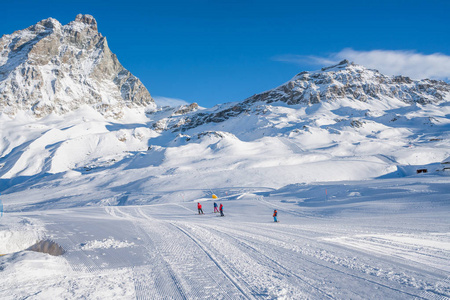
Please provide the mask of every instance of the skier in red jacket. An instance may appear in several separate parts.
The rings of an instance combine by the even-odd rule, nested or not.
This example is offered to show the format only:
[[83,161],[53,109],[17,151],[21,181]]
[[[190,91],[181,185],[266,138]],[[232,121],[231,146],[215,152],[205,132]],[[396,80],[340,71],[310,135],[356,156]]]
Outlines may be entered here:
[[223,206],[224,205],[220,204],[219,209],[221,216],[224,216],[223,211]]
[[200,214],[204,214],[202,208],[202,206],[199,202],[198,205],[198,213]]

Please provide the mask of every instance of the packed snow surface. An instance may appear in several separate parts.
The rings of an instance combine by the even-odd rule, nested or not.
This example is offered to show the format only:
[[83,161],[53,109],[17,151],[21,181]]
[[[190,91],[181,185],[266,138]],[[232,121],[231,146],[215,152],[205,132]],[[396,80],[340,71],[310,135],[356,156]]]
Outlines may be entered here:
[[[267,93],[281,96],[268,99],[262,94],[241,103],[228,103],[206,110],[195,105],[159,108],[151,114],[143,108],[124,108],[121,119],[111,118],[86,105],[63,115],[52,113],[43,118],[37,118],[23,110],[12,116],[0,112],[0,198],[5,209],[0,225],[0,299],[449,299],[450,293],[450,168],[447,162],[450,155],[450,104],[446,84],[427,81],[418,85],[418,90],[437,97],[420,102],[393,99],[390,87],[383,88],[384,95],[359,99],[330,96],[330,101],[316,102],[318,94],[303,94],[302,101],[290,102],[288,84]],[[57,257],[25,250],[39,240],[53,240],[67,252]],[[224,218],[213,212],[213,200],[224,205]],[[304,73],[292,87],[299,89],[310,81]],[[363,79],[371,74],[356,66],[349,66],[349,72],[358,71]],[[197,202],[202,202],[205,214],[197,215]],[[378,85],[362,85],[374,94]],[[311,74],[326,84],[328,76]],[[409,79],[397,78],[395,82],[408,85]],[[273,222],[272,213],[276,208],[279,222]]]
[[[390,179],[319,185],[293,185],[278,190],[267,188],[236,188],[221,192],[218,201],[224,205],[225,218],[213,213],[213,198],[196,199],[203,202],[204,215],[197,215],[196,202],[180,200],[176,203],[167,203],[133,206],[80,207],[5,214],[0,232],[4,232],[20,219],[45,225],[46,235],[64,247],[67,252],[61,257],[52,257],[45,254],[14,250],[0,259],[2,278],[0,285],[0,299],[30,298],[35,299],[54,298],[197,299],[444,299],[450,296],[450,258],[449,177]],[[273,222],[272,211],[278,209],[279,224]],[[3,245],[5,235],[0,235]]]

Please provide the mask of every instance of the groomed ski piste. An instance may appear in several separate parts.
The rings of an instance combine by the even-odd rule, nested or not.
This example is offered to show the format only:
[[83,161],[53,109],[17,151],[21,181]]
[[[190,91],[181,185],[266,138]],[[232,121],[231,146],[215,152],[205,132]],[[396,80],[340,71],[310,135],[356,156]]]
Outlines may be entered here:
[[[0,299],[82,299],[376,299],[448,299],[450,292],[450,257],[449,178],[431,178],[390,179],[327,185],[327,199],[322,185],[295,185],[278,190],[266,189],[246,189],[232,190],[218,199],[224,206],[225,218],[213,212],[213,198],[198,199],[203,205],[205,215],[197,215],[196,202],[165,203],[150,205],[85,207],[10,213],[4,215],[1,223],[0,248],[6,254],[0,258]],[[67,252],[62,256],[52,256],[42,253],[22,251],[44,236],[58,242]],[[280,223],[274,223],[271,215],[276,207]]]

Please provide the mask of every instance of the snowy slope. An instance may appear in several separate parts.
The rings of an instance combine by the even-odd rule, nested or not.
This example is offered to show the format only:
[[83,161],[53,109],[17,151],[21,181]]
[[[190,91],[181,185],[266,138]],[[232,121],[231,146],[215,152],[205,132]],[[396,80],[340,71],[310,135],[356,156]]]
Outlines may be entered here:
[[[286,84],[242,101],[203,108],[195,104],[155,108],[150,95],[131,99],[130,93],[116,98],[119,85],[130,81],[114,71],[108,81],[100,80],[95,69],[109,66],[100,62],[108,52],[91,16],[81,16],[64,27],[52,19],[2,38],[3,48],[0,70],[2,99],[38,95],[38,105],[30,100],[4,102],[0,117],[0,196],[5,212],[0,221],[0,299],[65,299],[69,298],[112,299],[448,299],[450,295],[450,174],[441,163],[450,156],[450,100],[448,83],[428,80],[414,81],[400,76],[392,77],[346,62],[315,72],[302,72]],[[55,77],[65,64],[39,64],[31,49],[53,35],[70,39],[70,32],[86,32],[85,41],[72,40],[74,47],[81,42],[88,57],[75,62],[74,75],[62,90],[52,89],[47,80],[63,83]],[[63,256],[55,257],[26,250],[38,240],[54,240],[67,251]],[[67,90],[85,89],[87,82],[102,96],[86,102],[73,100]],[[21,69],[28,65],[46,76],[35,80],[43,84],[39,88],[21,77]],[[225,217],[221,218],[212,212],[212,193],[225,205]],[[197,215],[196,202],[203,202],[205,215]],[[271,216],[274,209],[278,210],[281,223],[274,223]],[[23,83],[12,95],[12,80]],[[10,47],[16,36],[25,46]],[[83,77],[82,84],[71,80]]]
[[[224,204],[225,217],[221,218],[212,212],[212,198],[197,199],[203,203],[205,215],[196,215],[196,204],[190,201],[136,206],[108,206],[58,209],[44,209],[6,214],[0,225],[0,241],[5,244],[12,243],[11,234],[17,236],[34,225],[36,233],[44,226],[46,237],[56,241],[68,251],[61,257],[52,257],[46,254],[23,251],[8,254],[0,258],[3,279],[0,283],[0,298],[5,299],[29,298],[36,299],[52,298],[195,299],[446,299],[450,296],[450,262],[449,203],[449,178],[421,178],[380,180],[320,185],[293,185],[280,190],[239,188],[231,189],[218,200]],[[274,208],[278,209],[280,223],[273,223],[271,213]],[[22,250],[29,246],[23,239]],[[324,189],[328,189],[328,200],[325,196]],[[30,190],[26,197],[34,197]]]
[[[5,212],[0,222],[0,255],[1,282],[0,297],[6,299],[28,298],[221,299],[444,299],[450,298],[450,218],[450,176],[440,163],[450,156],[449,123],[450,107],[447,99],[424,104],[395,101],[388,106],[342,98],[331,102],[291,105],[281,101],[247,103],[245,112],[183,130],[169,126],[197,115],[229,111],[239,103],[226,104],[210,109],[203,109],[194,104],[173,108],[161,108],[150,115],[143,109],[125,109],[121,119],[107,118],[88,105],[64,115],[52,114],[38,120],[23,111],[14,117],[1,114],[0,165],[0,185]],[[56,257],[24,250],[43,238],[54,240],[67,251],[63,256]],[[212,192],[225,207],[225,217],[221,218],[212,213]],[[206,215],[196,215],[196,202],[202,202]],[[272,223],[272,210],[277,208],[281,223]],[[418,168],[429,172],[416,174]]]
[[[194,104],[171,108],[166,107],[149,114],[145,109],[124,109],[122,119],[111,119],[86,106],[62,116],[53,114],[39,120],[23,113],[11,118],[4,114],[0,117],[2,128],[0,143],[0,183],[3,190],[8,189],[19,191],[28,187],[19,184],[23,181],[37,184],[50,178],[71,177],[68,181],[58,179],[58,185],[72,185],[74,181],[88,182],[106,187],[97,173],[106,173],[110,181],[136,185],[139,191],[151,189],[156,198],[172,197],[165,192],[175,184],[181,191],[190,187],[184,184],[186,176],[197,178],[197,186],[204,189],[241,186],[241,178],[246,178],[246,186],[266,186],[276,188],[295,183],[321,182],[405,176],[415,174],[416,170],[426,168],[430,173],[442,172],[441,162],[450,155],[449,129],[450,103],[448,93],[428,103],[408,103],[400,99],[381,98],[362,101],[342,97],[313,104],[288,104],[282,101],[271,102],[249,101],[223,104],[210,109],[201,108]],[[357,70],[366,70],[362,67],[349,64],[338,72]],[[318,78],[335,75],[334,71],[327,69]],[[367,70],[357,75],[368,77],[375,71]],[[137,197],[133,201],[143,202]]]

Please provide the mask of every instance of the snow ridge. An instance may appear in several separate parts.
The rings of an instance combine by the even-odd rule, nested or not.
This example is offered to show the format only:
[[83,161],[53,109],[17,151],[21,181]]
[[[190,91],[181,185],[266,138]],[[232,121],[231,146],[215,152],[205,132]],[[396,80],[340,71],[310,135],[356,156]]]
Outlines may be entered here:
[[421,80],[413,80],[408,77],[400,76],[390,76],[384,75],[375,70],[368,69],[345,60],[336,65],[324,68],[320,71],[316,72],[301,72],[288,82],[272,90],[248,98],[245,102],[253,102],[264,101],[268,103],[279,101],[285,102],[290,105],[297,104],[310,104],[335,101],[340,98],[344,98],[366,102],[377,100],[380,101],[388,101],[392,99],[398,99],[409,104],[417,103],[422,104],[431,103],[435,103],[443,100],[450,91],[450,85],[442,81],[431,80],[427,79]]
[[[413,105],[437,104],[450,99],[450,84],[445,82],[427,79],[415,80],[402,76],[388,76],[345,60],[336,65],[324,68],[315,72],[301,72],[288,82],[276,88],[250,97],[241,102],[230,103],[217,106],[211,110],[206,110],[180,117],[173,117],[165,122],[165,130],[184,131],[209,123],[219,123],[242,114],[250,114],[259,113],[266,110],[263,106],[279,102],[285,103],[290,106],[299,105],[330,104],[336,106],[363,106],[370,111],[377,111]],[[155,124],[155,128],[161,128],[160,124]]]

